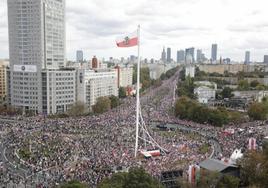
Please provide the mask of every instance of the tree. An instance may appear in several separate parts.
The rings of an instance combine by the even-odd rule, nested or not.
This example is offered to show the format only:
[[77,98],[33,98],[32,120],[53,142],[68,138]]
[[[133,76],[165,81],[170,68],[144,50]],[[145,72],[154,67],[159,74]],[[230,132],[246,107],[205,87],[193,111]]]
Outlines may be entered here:
[[103,113],[111,109],[111,102],[109,98],[107,97],[99,97],[97,100],[96,104],[95,105],[94,104],[92,108],[94,113]]
[[84,115],[87,111],[86,103],[85,105],[83,102],[77,101],[79,102],[74,103],[72,107],[67,111],[67,114],[71,116],[79,116]]
[[236,177],[229,175],[224,175],[220,178],[219,182],[218,182],[216,187],[219,188],[238,188],[240,183],[240,179]]
[[252,104],[251,104],[248,110],[248,114],[251,119],[256,120],[265,120],[267,116],[267,108],[265,104],[263,103],[254,103]]
[[119,173],[113,174],[111,178],[106,178],[96,187],[101,188],[157,188],[155,187],[163,188],[163,185],[157,180],[147,173],[146,173],[144,169],[140,168],[132,168],[128,171],[130,172]]
[[119,90],[119,98],[125,98],[126,96],[126,89],[124,87],[120,87]]
[[257,187],[261,188],[264,187],[268,187],[268,159],[267,155],[263,152],[258,152],[255,151],[251,152],[245,153],[243,158],[239,161],[239,165],[241,166],[241,177],[243,184]]
[[88,187],[84,184],[83,184],[76,180],[72,180],[72,181],[65,183],[64,184],[59,187],[61,188],[84,188]]
[[111,104],[111,108],[114,108],[120,105],[120,103],[119,98],[113,95],[109,97]]
[[246,91],[244,90],[249,90],[249,84],[247,80],[240,80],[238,84],[238,89],[241,90]]
[[225,98],[229,98],[233,97],[232,90],[231,88],[227,87],[226,87],[222,90],[221,95],[223,99]]
[[250,83],[250,87],[256,88],[260,83],[256,80],[254,80]]

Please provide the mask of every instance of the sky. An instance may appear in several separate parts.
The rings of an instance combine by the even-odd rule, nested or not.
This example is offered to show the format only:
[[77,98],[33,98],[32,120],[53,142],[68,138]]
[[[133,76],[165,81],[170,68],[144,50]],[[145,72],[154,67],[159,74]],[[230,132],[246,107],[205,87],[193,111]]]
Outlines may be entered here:
[[[76,50],[83,50],[85,59],[90,59],[95,55],[99,58],[107,58],[111,57],[118,58],[137,54],[137,48],[126,48],[128,49],[117,48],[115,44],[115,39],[119,36],[134,32],[139,24],[141,25],[141,56],[144,58],[151,58],[160,59],[163,47],[171,47],[172,51],[172,58],[176,60],[176,51],[182,49],[193,47],[202,49],[207,57],[211,58],[211,43],[218,43],[218,57],[228,57],[239,62],[244,60],[246,50],[251,51],[251,61],[263,61],[263,55],[268,53],[268,4],[267,0],[66,0],[66,56],[68,60],[74,60],[76,56]],[[0,58],[8,58],[8,34],[7,11],[7,0],[0,0]]]

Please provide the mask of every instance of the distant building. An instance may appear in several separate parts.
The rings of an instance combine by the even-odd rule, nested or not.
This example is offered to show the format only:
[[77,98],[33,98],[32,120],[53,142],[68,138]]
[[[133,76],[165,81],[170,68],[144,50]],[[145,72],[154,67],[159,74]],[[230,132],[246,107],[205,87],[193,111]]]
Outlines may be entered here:
[[245,62],[243,63],[247,64],[250,64],[250,51],[246,51],[245,54]]
[[185,60],[185,51],[183,50],[179,50],[181,51],[177,51],[177,63],[183,63]]
[[161,55],[161,60],[164,62],[166,62],[166,54],[165,49],[164,47]]
[[201,63],[202,61],[202,51],[203,50],[199,49],[197,51],[196,59],[197,63]]
[[76,53],[76,62],[78,63],[82,63],[83,61],[83,51],[82,50],[78,50]]
[[171,60],[171,48],[167,48],[167,62],[169,62],[170,64]]
[[133,82],[133,68],[131,67],[124,67],[116,66],[115,68],[117,72],[117,76],[118,82],[117,80],[118,85],[118,89],[120,87],[125,87],[132,86]]
[[207,86],[200,86],[194,89],[194,94],[196,94],[198,98],[199,103],[203,103],[204,104],[208,103],[209,100],[214,100],[216,96],[216,89],[211,88]]
[[194,59],[195,55],[195,51],[194,53],[195,49],[193,47],[191,48],[187,48],[185,51],[185,63],[187,59],[187,58],[191,57],[192,61],[193,64],[195,61],[195,57]]
[[96,103],[98,98],[101,97],[107,96],[108,97],[112,95],[117,96],[118,96],[117,74],[117,73],[115,69],[107,70],[91,70],[79,69],[77,72],[77,87],[76,85],[77,91],[77,101],[84,102],[90,111],[92,107]]
[[211,55],[212,64],[213,62],[214,64],[217,60],[217,44],[212,44]]
[[267,64],[268,64],[268,55],[264,55],[264,63]]
[[98,60],[95,55],[92,59],[91,63],[91,67],[92,69],[96,69],[100,68]]

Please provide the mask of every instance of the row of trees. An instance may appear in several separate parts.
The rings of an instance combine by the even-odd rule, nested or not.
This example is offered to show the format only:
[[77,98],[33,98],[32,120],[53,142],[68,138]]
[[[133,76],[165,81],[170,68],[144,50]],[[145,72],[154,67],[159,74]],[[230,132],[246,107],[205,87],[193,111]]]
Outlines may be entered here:
[[268,111],[268,102],[267,98],[263,98],[263,101],[259,103],[260,102],[256,102],[250,105],[248,110],[248,114],[251,119],[256,120],[265,120],[267,119]]
[[240,113],[236,112],[230,112],[228,111],[224,108],[213,109],[209,109],[208,107],[200,105],[199,103],[185,96],[182,96],[181,98],[176,101],[175,108],[175,115],[180,118],[190,120],[199,123],[208,123],[215,126],[221,126],[230,122],[237,122],[241,121],[242,118]]
[[178,65],[177,67],[173,68],[169,70],[165,73],[163,73],[160,77],[161,80],[165,80],[171,78],[179,69]]
[[120,105],[120,101],[118,97],[111,95],[113,96],[107,97],[99,97],[97,100],[96,104],[94,105],[93,105],[92,109],[94,113],[98,114],[106,112],[113,108],[114,108]]
[[194,83],[194,79],[189,77],[188,75],[185,80],[181,81],[178,82],[177,87],[177,92],[178,96],[186,96],[192,99],[195,99],[196,97],[194,93],[194,89],[195,87]]

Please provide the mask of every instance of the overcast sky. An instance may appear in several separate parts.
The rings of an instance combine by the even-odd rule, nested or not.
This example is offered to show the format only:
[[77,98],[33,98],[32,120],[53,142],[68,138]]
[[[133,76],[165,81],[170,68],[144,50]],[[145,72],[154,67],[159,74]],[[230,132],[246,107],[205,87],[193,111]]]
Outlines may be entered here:
[[[66,0],[66,51],[68,59],[75,59],[76,50],[83,50],[85,58],[89,59],[94,55],[100,58],[104,57],[107,58],[111,56],[119,58],[123,56],[127,57],[132,54],[136,55],[136,48],[120,49],[115,46],[115,38],[123,34],[134,32],[139,23],[141,26],[141,54],[143,57],[159,59],[163,46],[172,48],[172,58],[176,59],[176,50],[183,49],[193,46],[201,49],[205,52],[206,56],[210,58],[211,54],[211,43],[218,43],[218,56],[229,57],[235,60],[243,60],[247,49],[251,51],[251,60],[262,61],[264,54],[268,54],[268,4],[267,0]],[[8,58],[8,35],[7,12],[6,0],[0,0],[0,58]]]

